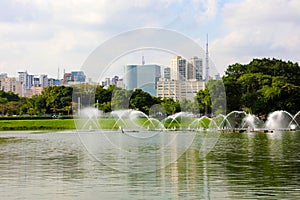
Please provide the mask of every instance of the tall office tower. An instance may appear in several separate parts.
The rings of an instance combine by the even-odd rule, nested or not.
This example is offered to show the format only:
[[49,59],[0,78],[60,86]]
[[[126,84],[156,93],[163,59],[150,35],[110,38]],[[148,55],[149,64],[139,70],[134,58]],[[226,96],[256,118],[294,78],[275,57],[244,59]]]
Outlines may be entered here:
[[33,86],[38,87],[40,86],[40,78],[35,76],[34,78],[33,76]]
[[171,58],[171,63],[170,67],[171,71],[171,79],[174,80],[183,80],[183,81],[187,79],[187,73],[188,75],[187,68],[188,68],[187,65],[186,59],[185,59],[180,56],[175,56],[172,60]]
[[72,74],[74,78],[74,82],[79,83],[84,83],[86,79],[86,77],[83,71],[72,71],[71,74]]
[[1,78],[0,76],[0,90],[2,90],[6,92],[12,92],[19,95],[20,96],[22,96],[22,83],[18,81],[17,80],[15,77],[9,77]]
[[18,81],[22,83],[24,88],[22,89],[29,89],[31,88],[33,84],[33,80],[34,76],[33,75],[29,75],[27,72],[27,71],[23,72],[18,72],[19,76]]
[[171,79],[171,68],[170,67],[166,67],[165,69],[164,67],[164,78],[167,79]]
[[47,87],[48,85],[48,76],[44,74],[42,74],[41,76],[40,74],[39,83],[41,87]]
[[194,58],[193,56],[190,60],[190,63],[193,67],[194,74],[195,73],[193,78],[190,79],[196,79],[198,81],[202,81],[203,79],[203,63],[202,59],[197,57],[196,55]]
[[48,86],[56,86],[60,85],[60,80],[59,79],[49,78],[48,79]]
[[134,90],[135,88],[139,88],[149,93],[154,96],[156,96],[157,81],[161,76],[161,68],[159,65],[151,64],[145,64],[143,65],[126,65],[125,68],[124,73],[125,71],[124,77],[125,89],[130,90]]

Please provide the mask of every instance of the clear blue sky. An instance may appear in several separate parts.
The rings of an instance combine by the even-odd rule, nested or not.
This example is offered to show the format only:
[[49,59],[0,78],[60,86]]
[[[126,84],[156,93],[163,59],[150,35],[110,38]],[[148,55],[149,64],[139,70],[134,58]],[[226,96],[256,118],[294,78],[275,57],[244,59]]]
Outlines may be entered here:
[[29,73],[34,74],[46,73],[53,77],[57,77],[57,68],[60,67],[62,74],[63,68],[67,71],[78,70],[91,52],[107,39],[122,32],[138,28],[149,27],[156,27],[165,28],[177,31],[191,38],[204,48],[206,33],[209,33],[210,49],[210,56],[220,72],[224,71],[227,66],[236,62],[247,63],[254,57],[272,57],[299,62],[300,58],[300,0],[194,0],[190,1],[182,0],[94,0],[66,0],[62,1],[44,0],[1,0],[0,5],[0,72],[7,72],[11,76],[16,76],[19,69],[27,69]]

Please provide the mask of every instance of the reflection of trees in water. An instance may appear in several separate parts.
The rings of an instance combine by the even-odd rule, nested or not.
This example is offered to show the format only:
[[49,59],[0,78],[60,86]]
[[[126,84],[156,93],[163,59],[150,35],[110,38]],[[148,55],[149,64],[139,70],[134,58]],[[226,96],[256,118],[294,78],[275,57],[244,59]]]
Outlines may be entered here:
[[[271,196],[275,193],[279,193],[286,194],[286,187],[292,187],[296,188],[300,185],[296,178],[300,175],[298,168],[300,164],[296,161],[299,159],[300,146],[294,141],[299,141],[299,131],[296,135],[290,132],[278,133],[281,138],[270,138],[268,134],[257,133],[249,137],[245,134],[236,133],[227,135],[223,133],[217,145],[209,155],[210,161],[221,166],[216,169],[228,182],[229,190],[236,193],[242,193],[244,197],[254,197],[259,194],[267,196]],[[246,191],[252,191],[253,191],[249,193]]]

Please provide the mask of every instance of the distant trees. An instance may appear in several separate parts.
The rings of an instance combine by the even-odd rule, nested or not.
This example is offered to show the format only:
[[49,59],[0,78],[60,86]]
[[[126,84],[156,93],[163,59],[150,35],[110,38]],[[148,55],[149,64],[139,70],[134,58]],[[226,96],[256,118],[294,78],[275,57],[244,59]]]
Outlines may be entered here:
[[112,85],[105,88],[102,86],[82,85],[77,87],[53,86],[45,87],[41,95],[36,95],[30,98],[19,97],[11,92],[6,92],[0,91],[0,114],[5,115],[19,115],[27,114],[31,115],[60,114],[67,115],[72,114],[72,104],[79,103],[72,99],[73,92],[80,95],[82,102],[87,102],[105,112],[109,112],[120,109],[132,109],[139,110],[147,114],[155,115],[157,113],[170,115],[180,111],[215,115],[221,113],[229,112],[235,110],[242,110],[256,114],[264,115],[276,110],[285,110],[292,113],[299,112],[300,92],[300,68],[298,63],[287,62],[280,60],[263,58],[265,59],[254,59],[248,64],[243,65],[237,63],[229,66],[222,80],[217,81],[213,80],[208,82],[205,90],[200,90],[196,95],[193,101],[185,99],[178,101],[168,98],[153,97],[148,93],[140,89],[130,90],[122,89]]

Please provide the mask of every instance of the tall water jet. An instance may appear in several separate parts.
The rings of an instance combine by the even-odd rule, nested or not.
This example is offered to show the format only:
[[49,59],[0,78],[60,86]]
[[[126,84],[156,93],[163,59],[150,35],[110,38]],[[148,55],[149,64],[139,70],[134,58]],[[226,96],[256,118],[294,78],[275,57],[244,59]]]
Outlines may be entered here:
[[193,114],[186,112],[180,112],[169,116],[163,120],[163,122],[166,128],[170,129],[180,129],[187,128],[188,124],[190,124],[193,117]]
[[224,128],[231,129],[237,129],[242,128],[243,124],[243,120],[247,115],[247,113],[243,111],[233,111],[226,115],[226,117],[224,123],[227,123],[224,126]]
[[300,129],[300,111],[294,115],[293,119],[290,123],[289,126],[291,129],[292,130]]
[[266,124],[266,128],[272,130],[288,129],[289,127],[290,122],[293,120],[293,116],[289,113],[286,111],[275,111],[271,113],[270,113],[267,119]]
[[247,114],[245,118],[243,119],[243,123],[242,128],[247,128],[253,130],[257,129],[258,128],[262,128],[264,126],[264,122],[258,118],[258,117],[252,114]]

